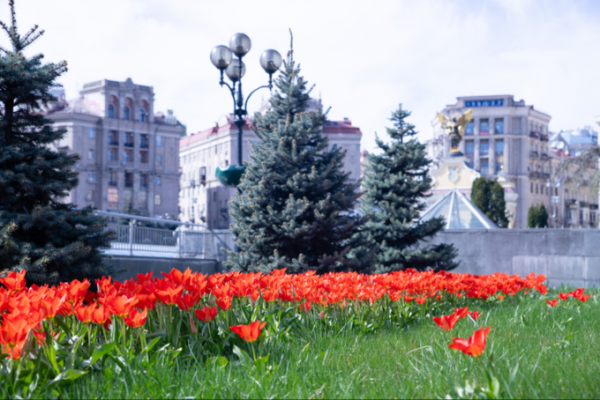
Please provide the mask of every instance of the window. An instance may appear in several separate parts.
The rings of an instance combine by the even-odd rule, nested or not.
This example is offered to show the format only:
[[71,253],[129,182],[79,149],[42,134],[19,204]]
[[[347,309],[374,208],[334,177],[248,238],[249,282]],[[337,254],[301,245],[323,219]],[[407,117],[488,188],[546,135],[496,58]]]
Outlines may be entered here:
[[108,161],[118,161],[117,150],[118,149],[109,149],[108,152]]
[[147,134],[141,134],[140,137],[140,148],[148,149],[149,147],[149,135]]
[[162,166],[162,156],[160,155],[156,155],[155,165],[158,166]]
[[123,119],[128,120],[130,120],[130,108],[127,106],[124,107],[124,112]]
[[140,177],[140,189],[145,190],[149,189],[148,188],[149,182],[149,175],[147,174],[141,174]]
[[489,133],[489,121],[486,119],[480,121],[480,127],[479,134],[482,135],[488,135]]
[[118,137],[118,132],[114,130],[113,130],[111,131],[110,131],[108,139],[109,139],[109,145],[113,145],[118,146],[119,142]]
[[474,133],[474,122],[470,121],[472,122],[467,123],[465,130],[465,135],[473,135]]
[[199,178],[200,182],[202,182],[206,181],[206,167],[201,167],[199,171]]
[[489,163],[487,159],[481,159],[481,161],[480,166],[481,164],[480,173],[483,175],[488,175],[489,171]]
[[157,206],[161,205],[161,196],[162,195],[156,194],[154,200],[154,204]]
[[163,143],[162,136],[158,135],[155,138],[155,145],[158,147],[162,147]]
[[115,118],[115,108],[113,104],[109,104],[108,107],[108,118]]
[[108,206],[109,207],[113,208],[117,208],[118,206],[118,189],[116,188],[108,188],[107,194]]
[[138,207],[142,209],[147,209],[147,202],[148,192],[145,190],[140,190],[138,193]]
[[161,186],[161,177],[157,177],[159,176],[155,177],[155,181],[154,182],[155,186]]
[[93,127],[89,127],[88,132],[88,136],[90,139],[94,139],[95,137],[95,128]]
[[139,162],[142,164],[147,164],[149,160],[149,152],[147,151],[139,151]]
[[138,117],[139,122],[145,122],[145,118],[146,114],[145,110],[142,108],[140,108],[139,111],[139,119]]
[[133,187],[133,173],[129,172],[125,172],[125,187],[129,187],[129,188]]
[[495,173],[498,174],[502,172],[503,170],[503,163],[499,162],[496,162],[496,168]]
[[531,182],[530,187],[530,192],[533,193],[533,182]]
[[87,195],[86,196],[85,200],[88,201],[93,201],[94,197],[94,190],[89,190]]
[[504,133],[504,123],[503,119],[496,119],[495,121],[494,130],[496,134],[500,134]]
[[480,155],[483,156],[488,155],[489,153],[489,143],[486,139],[485,141],[481,141],[480,146]]
[[496,140],[495,143],[495,154],[498,155],[503,155],[504,151],[504,144],[503,140]]
[[123,163],[129,163],[133,162],[133,151],[129,150],[125,150],[123,154]]
[[94,149],[89,149],[88,154],[88,159],[93,160],[95,159],[95,153]]
[[535,185],[535,192],[537,195],[539,191],[538,190],[539,188],[537,182]]
[[109,186],[117,186],[118,178],[117,171],[113,170],[112,170],[110,171],[109,172]]
[[465,150],[466,154],[471,155],[474,153],[474,142],[472,141],[466,141],[465,144]]
[[95,177],[95,171],[88,171],[88,175],[87,182],[91,183],[95,183],[96,182]]
[[124,146],[129,147],[134,147],[134,136],[132,132],[125,132],[124,137]]

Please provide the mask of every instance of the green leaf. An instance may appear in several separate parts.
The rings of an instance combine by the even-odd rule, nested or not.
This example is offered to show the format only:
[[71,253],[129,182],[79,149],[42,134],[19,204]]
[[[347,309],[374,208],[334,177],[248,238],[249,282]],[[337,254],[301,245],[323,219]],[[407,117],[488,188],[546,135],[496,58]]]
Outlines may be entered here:
[[235,345],[234,344],[233,353],[237,355],[242,365],[247,368],[253,366],[253,362],[252,360],[247,353]]
[[215,368],[224,369],[227,364],[228,366],[228,361],[225,357],[219,356],[215,356],[217,357],[211,357],[207,359],[206,363],[206,367],[209,368]]
[[109,343],[105,344],[95,348],[92,355],[91,360],[91,364],[95,363],[101,358],[105,355],[112,351],[116,345],[115,343]]
[[63,372],[59,374],[52,380],[46,383],[45,388],[49,389],[62,381],[71,381],[76,379],[83,375],[87,374],[89,371],[85,371],[72,369]]

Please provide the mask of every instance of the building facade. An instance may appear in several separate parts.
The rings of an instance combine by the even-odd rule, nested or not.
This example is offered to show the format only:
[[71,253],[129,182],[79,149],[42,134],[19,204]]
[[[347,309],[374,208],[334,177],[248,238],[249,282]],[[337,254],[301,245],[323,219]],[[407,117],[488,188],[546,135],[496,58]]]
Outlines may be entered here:
[[[238,157],[238,128],[233,123],[233,115],[223,115],[214,127],[180,139],[179,151],[181,170],[179,201],[180,209],[179,220],[187,222],[206,223],[210,229],[228,229],[231,222],[228,203],[237,189],[221,185],[215,175],[217,167],[224,168],[231,164],[236,164]],[[328,137],[330,148],[336,146],[347,151],[343,170],[350,173],[349,182],[357,182],[360,178],[360,142],[362,134],[359,128],[352,126],[351,120],[345,119],[341,121],[329,121],[323,128],[323,134]],[[242,149],[242,160],[250,161],[251,142],[256,143],[259,139],[250,128],[252,121],[248,120],[243,128]],[[320,105],[320,101],[311,100],[309,111],[315,111]]]
[[79,184],[65,201],[71,202],[79,207],[92,206],[100,210],[172,218],[178,216],[179,168],[178,146],[180,137],[186,128],[177,121],[170,110],[166,117],[161,113],[154,114],[154,92],[151,86],[137,85],[128,79],[124,82],[102,80],[85,84],[79,98],[67,101],[59,93],[59,101],[50,105],[45,114],[55,125],[66,129],[67,133],[61,141],[55,145],[58,150],[79,154],[81,158],[75,168],[79,175]]
[[[535,109],[533,105],[526,105],[524,100],[516,101],[512,95],[494,95],[492,96],[473,96],[457,97],[457,102],[444,108],[441,113],[450,117],[456,117],[472,107],[473,111],[473,119],[466,127],[459,149],[466,156],[466,165],[488,179],[497,179],[501,176],[503,181],[511,183],[517,195],[514,215],[510,216],[510,228],[527,227],[527,214],[530,206],[544,204],[549,210],[550,202],[550,189],[548,184],[551,173],[551,166],[549,150],[549,124],[551,117],[547,114]],[[443,159],[449,155],[450,141],[436,117],[432,122],[434,137],[428,144],[428,155],[433,161],[432,169],[441,167]]]
[[598,196],[597,189],[593,183],[593,175],[598,174],[598,164],[590,165],[585,176],[575,176],[575,166],[561,168],[565,161],[578,156],[584,151],[598,144],[598,134],[590,126],[584,128],[558,132],[550,135],[550,153],[552,178],[548,185],[552,193],[549,226],[560,228],[598,228]]

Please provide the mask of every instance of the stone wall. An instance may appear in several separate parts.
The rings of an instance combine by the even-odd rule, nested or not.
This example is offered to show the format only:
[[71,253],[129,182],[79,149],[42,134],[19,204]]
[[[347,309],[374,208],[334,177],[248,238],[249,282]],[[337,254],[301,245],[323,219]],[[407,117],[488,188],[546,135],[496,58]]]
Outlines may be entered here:
[[458,249],[460,265],[454,272],[462,272],[476,274],[487,274],[499,272],[524,276],[532,272],[546,275],[549,287],[556,287],[562,284],[581,287],[600,286],[600,229],[499,229],[497,230],[459,230],[445,231],[437,235],[430,243],[453,243]]
[[[446,243],[453,243],[458,250],[458,260],[461,264],[454,272],[477,274],[488,274],[499,272],[524,276],[532,272],[546,275],[549,287],[555,287],[563,284],[580,287],[600,286],[600,229],[499,229],[495,230],[453,230],[441,232],[429,244]],[[206,235],[204,259],[191,259],[114,256],[109,262],[114,265],[116,270],[128,269],[115,277],[120,280],[127,279],[139,273],[154,271],[155,277],[162,271],[167,272],[174,268],[185,270],[188,266],[192,271],[210,274],[222,270],[222,263],[227,257],[220,249],[235,250],[235,243],[232,234],[227,230],[215,230],[216,237],[212,235]]]
[[117,272],[112,279],[120,281],[135,278],[137,274],[145,274],[152,271],[154,277],[162,277],[161,272],[169,272],[174,268],[183,271],[189,267],[192,271],[209,275],[221,270],[216,260],[204,259],[168,258],[150,257],[128,256],[114,256],[106,260],[106,264],[112,265]]

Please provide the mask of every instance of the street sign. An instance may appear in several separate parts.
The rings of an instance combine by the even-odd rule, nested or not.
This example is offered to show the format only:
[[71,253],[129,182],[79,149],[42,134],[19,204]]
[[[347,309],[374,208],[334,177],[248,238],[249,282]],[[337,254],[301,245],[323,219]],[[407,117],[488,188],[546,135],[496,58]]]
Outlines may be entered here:
[[551,203],[554,204],[559,204],[559,196],[551,196]]

